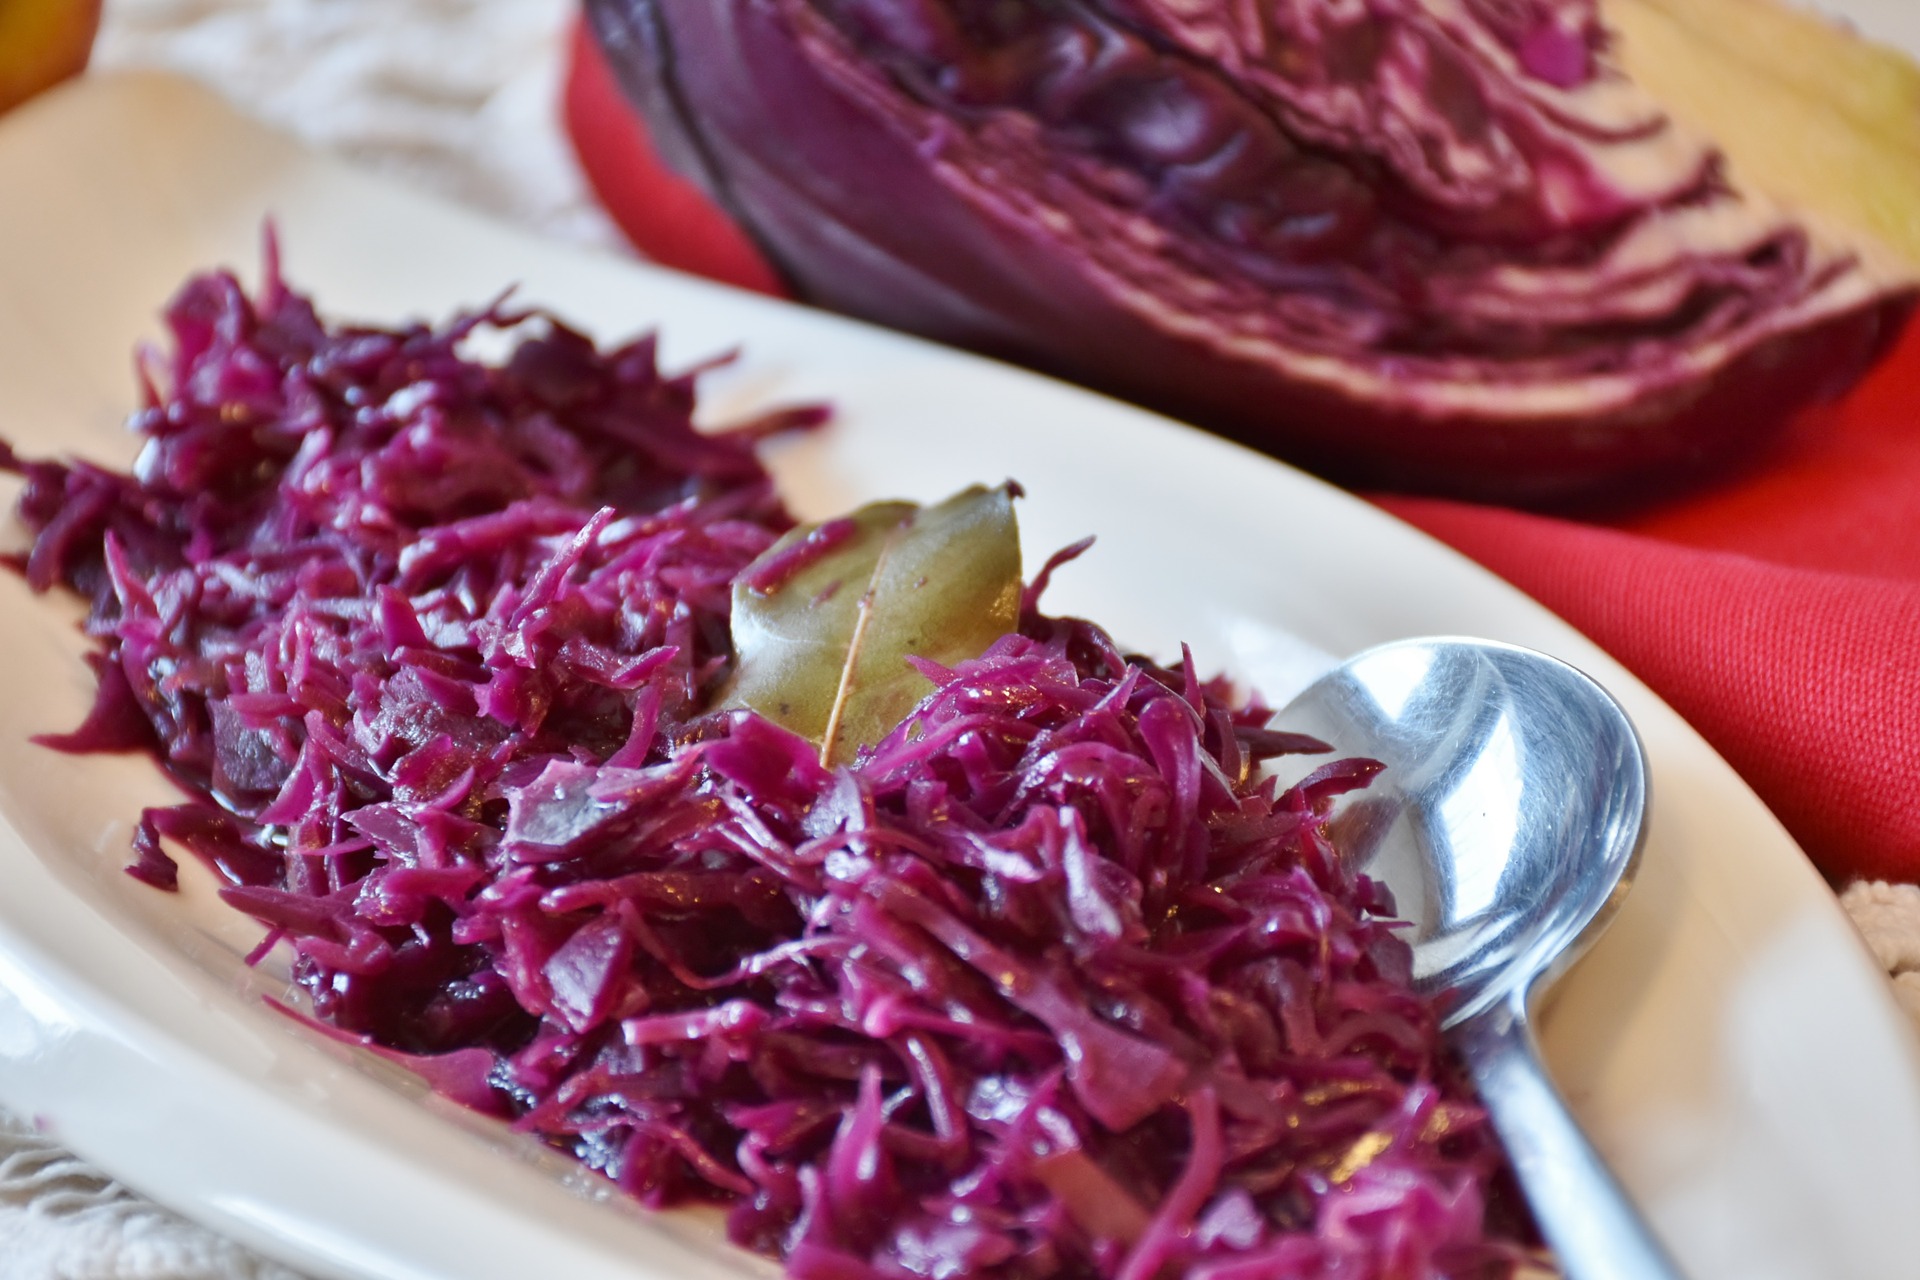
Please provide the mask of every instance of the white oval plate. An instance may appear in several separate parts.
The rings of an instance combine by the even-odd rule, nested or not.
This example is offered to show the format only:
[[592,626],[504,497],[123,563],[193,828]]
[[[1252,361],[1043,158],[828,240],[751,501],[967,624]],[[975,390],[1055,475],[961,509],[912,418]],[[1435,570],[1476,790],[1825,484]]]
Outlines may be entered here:
[[[311,157],[178,80],[96,77],[29,108],[0,126],[0,429],[27,454],[70,451],[117,464],[129,459],[130,353],[185,275],[217,263],[252,270],[264,217],[278,220],[290,278],[333,315],[382,321],[447,315],[510,284],[610,339],[662,324],[672,365],[742,343],[746,360],[711,388],[712,416],[770,399],[831,398],[839,424],[776,457],[782,487],[801,514],[822,515],[883,495],[933,499],[971,481],[1020,478],[1029,562],[1090,532],[1098,547],[1060,576],[1050,605],[1099,618],[1128,643],[1165,656],[1191,640],[1200,660],[1285,697],[1331,655],[1412,633],[1476,633],[1551,651],[1591,672],[1627,704],[1645,737],[1655,777],[1655,808],[1641,878],[1612,931],[1556,993],[1543,1025],[1551,1063],[1574,1106],[1695,1280],[1834,1280],[1920,1274],[1920,1062],[1911,1033],[1829,892],[1768,812],[1693,731],[1627,672],[1542,608],[1469,562],[1348,495],[1211,437],[1059,384],[819,314],[542,243]],[[316,1275],[388,1280],[721,1280],[768,1269],[719,1242],[709,1218],[650,1214],[603,1198],[560,1160],[427,1097],[407,1078],[270,1012],[261,1000],[285,984],[240,962],[258,933],[193,877],[177,898],[123,876],[131,820],[170,794],[144,759],[67,758],[29,745],[28,733],[77,724],[91,693],[71,601],[34,598],[5,574],[0,604],[0,1100],[143,1192]]]

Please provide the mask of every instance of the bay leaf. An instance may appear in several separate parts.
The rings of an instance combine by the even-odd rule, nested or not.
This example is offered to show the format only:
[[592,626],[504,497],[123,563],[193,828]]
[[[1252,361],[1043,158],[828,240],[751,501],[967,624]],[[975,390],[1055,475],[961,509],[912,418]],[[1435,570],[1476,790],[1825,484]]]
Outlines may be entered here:
[[[737,670],[719,700],[723,708],[749,708],[822,745],[822,762],[844,761],[886,736],[933,686],[906,661],[911,655],[947,665],[977,656],[1017,625],[1022,576],[1012,488],[973,486],[930,508],[907,502],[872,503],[841,519],[792,529],[734,580],[731,627]],[[808,556],[803,545],[810,538],[825,547]]]

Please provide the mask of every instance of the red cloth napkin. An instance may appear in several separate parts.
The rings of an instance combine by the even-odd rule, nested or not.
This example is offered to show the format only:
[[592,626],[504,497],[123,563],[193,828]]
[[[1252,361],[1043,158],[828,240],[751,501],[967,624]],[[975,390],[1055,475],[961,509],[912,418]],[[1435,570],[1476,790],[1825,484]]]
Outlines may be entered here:
[[[1917,324],[1878,371],[1841,403],[1811,412],[1737,477],[1630,517],[1578,521],[1442,500],[1378,495],[1378,505],[1458,548],[1546,604],[1632,669],[1694,725],[1743,776],[1835,883],[1859,877],[1920,881],[1920,331]],[[614,218],[639,249],[657,261],[765,292],[780,292],[776,276],[743,235],[696,188],[663,167],[590,38],[576,39],[564,100],[565,120],[588,178]]]

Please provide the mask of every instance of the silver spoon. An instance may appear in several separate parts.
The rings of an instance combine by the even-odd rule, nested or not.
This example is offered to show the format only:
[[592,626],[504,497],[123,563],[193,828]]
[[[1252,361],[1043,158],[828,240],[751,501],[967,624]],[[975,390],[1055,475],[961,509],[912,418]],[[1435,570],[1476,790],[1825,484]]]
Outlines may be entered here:
[[1570,1280],[1677,1280],[1679,1272],[1583,1133],[1542,1068],[1529,1019],[1531,999],[1585,950],[1623,898],[1639,855],[1649,777],[1640,744],[1628,717],[1598,685],[1570,666],[1531,650],[1480,640],[1437,638],[1399,641],[1363,652],[1317,681],[1274,717],[1273,726],[1318,737],[1344,755],[1373,757],[1387,766],[1369,787],[1341,798],[1333,819],[1336,838],[1350,862],[1390,888],[1409,927],[1415,984],[1439,1009],[1445,1035],[1477,1085],[1544,1235]]

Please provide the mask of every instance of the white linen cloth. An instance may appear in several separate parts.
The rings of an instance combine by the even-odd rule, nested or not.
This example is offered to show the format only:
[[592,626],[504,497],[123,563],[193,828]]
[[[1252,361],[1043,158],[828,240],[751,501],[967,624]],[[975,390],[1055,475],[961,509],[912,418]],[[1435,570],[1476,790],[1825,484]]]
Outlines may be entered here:
[[[575,11],[574,0],[107,0],[95,66],[169,68],[201,79],[256,116],[323,149],[554,237],[625,253],[611,223],[592,202],[558,122],[563,36]],[[143,1200],[32,1132],[26,1124],[0,1113],[0,1280],[298,1280],[295,1274]],[[1920,1022],[1920,888],[1877,884],[1852,887],[1840,898],[1895,985],[1902,1006]]]
[[94,67],[165,67],[200,79],[249,113],[320,148],[552,236],[614,250],[623,245],[609,220],[593,203],[559,124],[558,105],[564,62],[563,40],[579,0],[106,0]]

